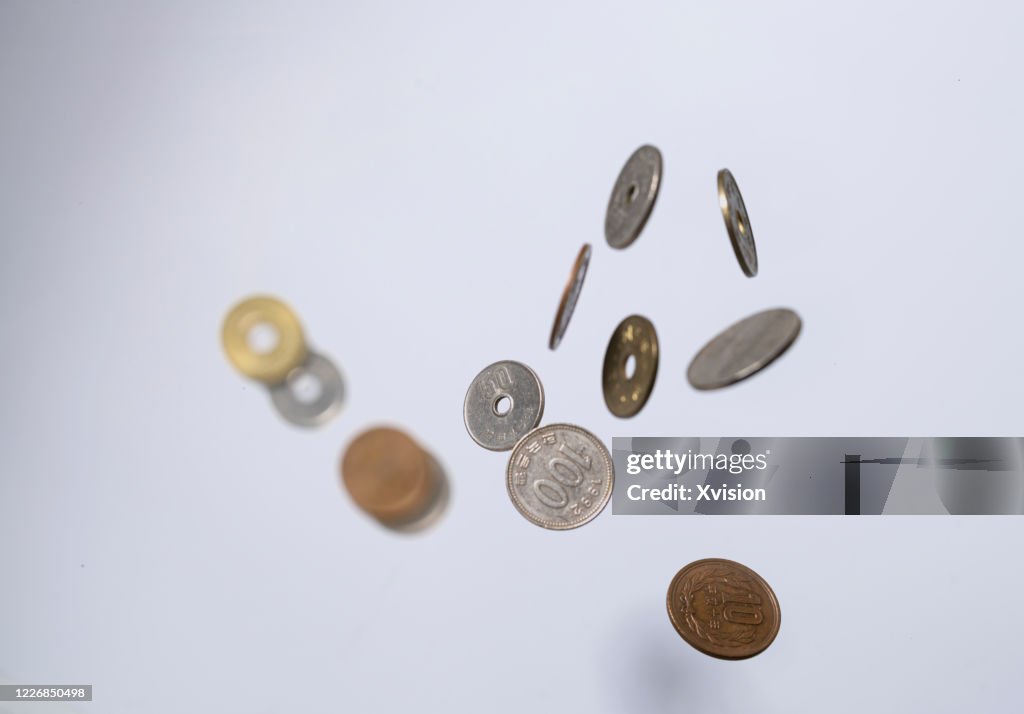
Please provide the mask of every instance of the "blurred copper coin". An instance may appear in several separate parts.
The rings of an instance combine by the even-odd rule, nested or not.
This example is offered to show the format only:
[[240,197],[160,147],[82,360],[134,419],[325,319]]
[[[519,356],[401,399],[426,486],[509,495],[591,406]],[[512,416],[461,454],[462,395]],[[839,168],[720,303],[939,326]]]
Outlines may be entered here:
[[396,429],[385,427],[377,427],[363,432],[350,442],[343,456],[341,466],[342,481],[356,505],[385,525],[398,526],[418,520],[435,502],[439,485],[439,473],[432,463],[430,457],[410,436]]
[[724,659],[745,659],[761,653],[773,642],[780,628],[781,613],[775,593],[759,575],[748,567],[730,560],[712,558],[693,562],[681,569],[673,579],[669,587],[667,599],[668,614],[675,629],[686,642],[704,654]]
[[581,291],[587,271],[591,255],[591,244],[584,244],[581,248],[574,263],[569,279],[563,291],[549,340],[549,346],[551,350],[557,349],[565,333],[573,313]]
[[649,320],[639,315],[633,315],[624,319],[613,332],[606,351],[602,374],[602,385],[605,402],[610,411],[617,417],[630,417],[638,413],[646,403],[653,389],[658,367],[659,351],[658,340],[655,328]]

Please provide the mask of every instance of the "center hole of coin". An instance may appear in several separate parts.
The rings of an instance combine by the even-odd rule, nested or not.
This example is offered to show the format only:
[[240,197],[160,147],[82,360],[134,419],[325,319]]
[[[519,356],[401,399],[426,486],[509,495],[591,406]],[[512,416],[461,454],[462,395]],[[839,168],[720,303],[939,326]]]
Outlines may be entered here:
[[639,187],[636,183],[632,183],[628,188],[626,194],[626,202],[631,203],[635,200],[637,196],[639,191]]
[[314,375],[304,371],[292,372],[293,376],[289,376],[289,386],[293,395],[297,401],[303,404],[311,404],[317,401],[320,397],[323,391],[323,386],[320,380]]
[[247,341],[250,348],[255,352],[259,354],[266,354],[272,351],[277,346],[279,339],[279,331],[270,323],[261,321],[255,324],[247,333]]
[[745,235],[747,231],[746,230],[746,226],[743,215],[737,212],[737,226],[740,233]]
[[512,399],[507,395],[503,395],[494,400],[492,407],[495,414],[500,417],[506,416],[511,410],[512,406]]
[[633,378],[636,368],[636,359],[631,353],[626,359],[623,365],[623,372],[625,379],[630,380]]

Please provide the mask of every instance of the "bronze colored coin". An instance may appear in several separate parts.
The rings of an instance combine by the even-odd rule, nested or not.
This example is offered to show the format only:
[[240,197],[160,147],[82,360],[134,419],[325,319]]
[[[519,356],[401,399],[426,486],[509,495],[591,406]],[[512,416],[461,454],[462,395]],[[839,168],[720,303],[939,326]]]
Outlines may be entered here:
[[341,473],[344,485],[357,506],[387,526],[397,526],[417,520],[434,503],[439,483],[438,474],[427,455],[412,438],[403,432],[392,428],[378,427],[365,431],[350,442],[342,458]]
[[675,629],[687,643],[707,655],[732,660],[749,658],[762,652],[772,643],[779,631],[781,612],[775,594],[767,583],[750,568],[730,560],[714,558],[694,561],[679,571],[670,584],[667,598],[668,614]]
[[569,279],[563,291],[549,340],[549,348],[554,351],[561,342],[573,313],[581,291],[588,267],[591,255],[591,244],[584,244],[581,248],[574,263]]
[[758,258],[750,221],[743,199],[732,173],[727,169],[723,169],[718,172],[717,185],[720,206],[734,253],[744,273],[750,278],[758,274]]
[[[656,330],[650,320],[638,315],[632,315],[623,320],[613,332],[606,351],[602,374],[603,393],[606,405],[615,416],[626,418],[636,415],[646,403],[653,389],[658,367],[659,347]],[[634,368],[630,371],[627,366],[632,356]]]
[[[222,342],[229,361],[239,372],[252,379],[272,385],[281,383],[292,370],[303,362],[308,352],[300,323],[294,312],[280,300],[266,296],[253,296],[235,305],[226,316],[222,328]],[[254,349],[249,340],[250,332],[259,325],[269,326],[276,334],[276,343],[265,353]]]

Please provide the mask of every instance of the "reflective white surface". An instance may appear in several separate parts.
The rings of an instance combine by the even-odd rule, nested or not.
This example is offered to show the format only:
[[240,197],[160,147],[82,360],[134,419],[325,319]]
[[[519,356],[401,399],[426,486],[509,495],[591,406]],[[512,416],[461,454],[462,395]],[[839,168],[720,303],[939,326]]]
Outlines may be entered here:
[[[275,5],[14,2],[0,6],[0,369],[0,676],[17,683],[93,683],[96,700],[75,712],[734,711],[1003,711],[1017,702],[1023,624],[1011,603],[1024,584],[1016,548],[1024,532],[1020,517],[680,518],[602,517],[573,533],[543,532],[516,515],[502,482],[506,456],[479,449],[464,432],[461,409],[466,386],[483,366],[505,357],[528,363],[544,381],[547,421],[576,422],[601,436],[844,435],[950,436],[1021,435],[1020,190],[1024,10],[1016,3],[605,3]],[[255,291],[281,295],[300,313],[312,344],[343,370],[348,398],[339,416],[319,432],[296,429],[278,418],[264,390],[233,372],[219,349],[220,320],[234,301]],[[679,640],[665,615],[665,588],[680,566],[712,555],[743,561],[772,583],[783,609],[781,633],[768,652],[744,663],[704,658]],[[386,533],[356,511],[338,485],[340,449],[361,428],[384,420],[407,428],[439,458],[452,482],[451,509],[433,531],[414,537]],[[697,394],[685,382],[686,364],[708,338],[745,315],[776,305],[796,308],[805,324],[797,344],[766,372],[724,392]],[[662,346],[658,382],[646,409],[629,422],[612,418],[601,401],[600,372],[608,335],[631,312],[653,320]],[[624,252],[603,243],[604,206],[623,160],[645,141],[665,155],[664,185],[643,235]],[[726,166],[737,176],[758,242],[760,275],[748,280],[737,266],[716,199],[715,172]],[[572,260],[584,240],[595,244],[586,284],[563,344],[551,353],[546,338]]]

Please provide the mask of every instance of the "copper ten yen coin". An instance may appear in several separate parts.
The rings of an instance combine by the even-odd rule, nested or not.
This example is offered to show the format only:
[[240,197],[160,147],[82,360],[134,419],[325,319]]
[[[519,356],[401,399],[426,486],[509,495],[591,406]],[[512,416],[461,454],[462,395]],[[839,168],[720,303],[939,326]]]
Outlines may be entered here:
[[399,430],[379,426],[364,432],[350,443],[343,456],[341,467],[342,480],[353,500],[363,510],[385,525],[396,526],[416,520],[429,507],[437,492],[438,480],[427,455],[413,439]]
[[768,584],[754,571],[743,565],[729,560],[713,558],[693,562],[681,569],[673,579],[668,590],[667,603],[669,616],[675,629],[686,642],[705,654],[724,659],[745,659],[761,653],[772,643],[779,631],[781,614],[777,598]]

